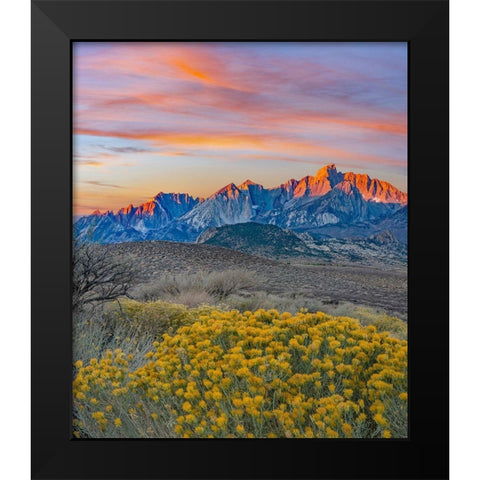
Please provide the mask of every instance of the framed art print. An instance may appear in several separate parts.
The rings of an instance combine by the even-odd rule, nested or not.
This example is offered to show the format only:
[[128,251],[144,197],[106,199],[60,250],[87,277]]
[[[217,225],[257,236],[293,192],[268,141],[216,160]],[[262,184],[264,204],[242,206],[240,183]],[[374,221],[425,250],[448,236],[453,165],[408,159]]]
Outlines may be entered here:
[[33,1],[32,6],[32,246],[32,477],[42,478],[448,478],[448,282],[448,2],[301,2]]

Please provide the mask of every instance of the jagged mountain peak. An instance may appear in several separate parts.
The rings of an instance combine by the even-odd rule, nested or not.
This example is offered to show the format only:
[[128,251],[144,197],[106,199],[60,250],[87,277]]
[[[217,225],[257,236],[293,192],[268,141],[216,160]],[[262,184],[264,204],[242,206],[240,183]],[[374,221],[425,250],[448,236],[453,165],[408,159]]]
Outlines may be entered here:
[[159,199],[166,198],[171,199],[177,202],[179,202],[183,199],[184,199],[190,196],[189,195],[185,193],[178,193],[176,192],[168,193],[161,191],[151,199],[151,201]]
[[120,214],[129,214],[136,208],[131,203],[126,207],[121,208],[118,212]]
[[233,182],[226,185],[217,191],[208,198],[214,198],[220,195],[225,195],[229,196],[239,191],[239,189]]
[[337,173],[336,165],[333,163],[324,166],[319,169],[316,174],[315,177],[324,177],[329,175],[332,173]]
[[348,172],[344,174],[344,180],[353,184],[360,192],[365,200],[383,203],[393,203],[406,204],[408,199],[408,195],[398,189],[388,182],[374,178],[372,179],[368,174],[357,174],[353,172]]
[[292,195],[295,190],[299,182],[298,181],[298,180],[291,178],[293,179],[290,179],[286,182],[278,187],[276,188],[284,189],[290,195],[291,193]]
[[249,179],[246,180],[238,186],[238,189],[243,190],[249,189],[247,188],[250,186],[260,186],[261,188],[261,185]]

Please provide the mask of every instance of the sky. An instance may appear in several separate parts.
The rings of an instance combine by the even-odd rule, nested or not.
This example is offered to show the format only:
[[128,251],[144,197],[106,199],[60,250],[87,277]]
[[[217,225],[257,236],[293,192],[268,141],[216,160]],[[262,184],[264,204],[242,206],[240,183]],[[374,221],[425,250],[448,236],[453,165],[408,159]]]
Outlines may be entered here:
[[88,214],[95,210],[116,210],[130,204],[139,205],[161,192],[179,192],[205,198],[231,182],[239,184],[248,179],[268,187],[274,187],[290,179],[313,175],[325,164],[335,163],[340,172],[352,171],[387,181],[407,192],[407,43],[331,43],[317,42],[221,43],[149,42],[109,43],[75,42],[73,49],[73,165],[74,215]]

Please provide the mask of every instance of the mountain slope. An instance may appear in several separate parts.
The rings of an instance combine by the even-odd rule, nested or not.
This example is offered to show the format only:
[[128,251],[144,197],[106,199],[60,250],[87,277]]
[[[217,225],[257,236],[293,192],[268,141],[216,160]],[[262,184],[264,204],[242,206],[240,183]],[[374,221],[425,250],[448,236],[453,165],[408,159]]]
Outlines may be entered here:
[[321,227],[328,224],[349,224],[382,218],[391,214],[399,208],[397,204],[374,202],[366,201],[358,188],[348,181],[343,180],[322,196],[304,197],[295,198],[286,204],[282,212],[272,218],[272,223],[287,228],[310,228]]
[[303,263],[334,263],[361,264],[370,266],[389,265],[397,267],[406,265],[407,260],[407,249],[406,245],[398,241],[391,231],[387,230],[372,234],[368,238],[344,239],[331,239],[315,240],[307,233],[297,234],[273,225],[265,225],[252,222],[209,228],[198,237],[196,243],[222,247],[270,259],[292,261]]
[[289,257],[299,255],[304,256],[308,256],[313,253],[303,240],[292,232],[273,225],[260,224],[252,222],[210,228],[203,232],[198,238],[196,242],[228,248],[252,254],[269,258],[276,258]]
[[166,193],[161,192],[142,205],[135,207],[131,204],[127,207],[121,209],[116,213],[110,211],[102,213],[97,210],[88,216],[80,218],[74,225],[75,234],[81,239],[101,243],[115,243],[125,241],[137,241],[147,238],[162,236],[160,231],[174,220],[189,211],[202,200],[186,194]]

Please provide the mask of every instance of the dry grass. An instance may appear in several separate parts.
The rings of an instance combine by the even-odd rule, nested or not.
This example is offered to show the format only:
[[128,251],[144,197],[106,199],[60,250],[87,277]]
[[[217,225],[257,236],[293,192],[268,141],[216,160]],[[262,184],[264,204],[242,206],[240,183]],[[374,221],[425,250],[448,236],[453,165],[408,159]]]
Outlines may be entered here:
[[152,345],[155,340],[154,335],[144,329],[140,329],[133,322],[119,321],[112,321],[104,314],[100,314],[97,309],[89,314],[84,313],[75,315],[74,320],[73,339],[73,357],[75,361],[80,360],[87,363],[91,358],[96,358],[105,354],[106,350],[113,350],[120,349],[128,355],[132,354],[133,358],[132,363],[138,367],[144,363],[145,354],[150,350]]
[[93,309],[88,312],[74,313],[73,343],[73,355],[74,361],[86,361],[104,354],[108,350],[114,350],[119,348],[127,355],[131,354],[142,363],[144,360],[144,355],[151,347],[154,341],[162,340],[164,334],[174,335],[179,327],[190,324],[201,315],[205,315],[212,311],[215,307],[205,305],[194,308],[189,308],[184,305],[158,301],[141,302],[129,299],[124,299],[109,303],[100,308]]
[[214,303],[215,300],[221,300],[233,294],[255,286],[255,279],[252,273],[245,270],[226,270],[221,272],[216,272],[201,274],[166,275],[146,284],[141,285],[134,289],[132,293],[133,298],[144,301],[153,301],[157,300],[172,301],[190,306],[195,306]]

